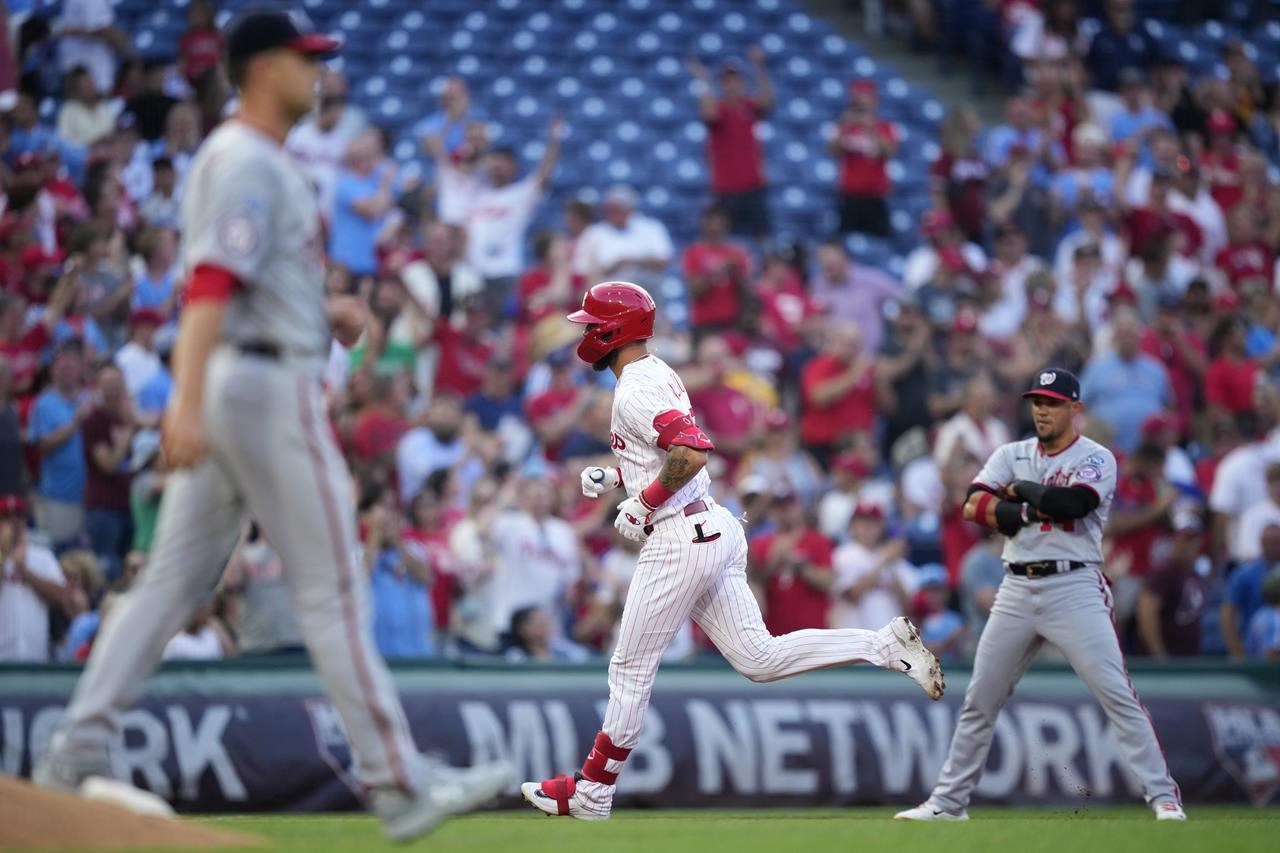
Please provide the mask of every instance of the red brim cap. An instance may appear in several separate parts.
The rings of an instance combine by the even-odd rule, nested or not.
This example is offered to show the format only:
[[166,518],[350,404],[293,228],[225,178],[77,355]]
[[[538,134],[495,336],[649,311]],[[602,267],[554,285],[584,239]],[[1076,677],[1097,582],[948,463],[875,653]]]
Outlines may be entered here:
[[317,33],[308,33],[300,36],[286,44],[287,48],[307,55],[320,57],[336,55],[342,49],[342,42],[329,36]]
[[1054,391],[1037,389],[1026,391],[1021,397],[1025,398],[1037,396],[1042,396],[1066,402],[1075,402],[1071,398]]

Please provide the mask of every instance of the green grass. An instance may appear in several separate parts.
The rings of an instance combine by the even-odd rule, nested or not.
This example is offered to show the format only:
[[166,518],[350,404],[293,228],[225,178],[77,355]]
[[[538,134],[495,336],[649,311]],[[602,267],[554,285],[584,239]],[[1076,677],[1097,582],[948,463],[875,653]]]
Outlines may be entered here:
[[[502,851],[512,853],[708,853],[796,853],[892,851],[898,853],[1026,853],[1057,850],[1066,853],[1151,853],[1275,851],[1280,832],[1280,810],[1221,807],[1190,808],[1188,824],[1157,823],[1149,810],[1137,805],[1124,808],[1077,808],[1043,809],[975,808],[967,824],[905,824],[892,821],[893,808],[717,811],[703,810],[621,811],[608,822],[594,823],[548,818],[528,812],[495,812],[452,821],[408,848],[436,851]],[[383,840],[373,819],[359,815],[325,816],[248,816],[203,818],[207,824],[262,837],[273,850],[318,852],[396,849]]]

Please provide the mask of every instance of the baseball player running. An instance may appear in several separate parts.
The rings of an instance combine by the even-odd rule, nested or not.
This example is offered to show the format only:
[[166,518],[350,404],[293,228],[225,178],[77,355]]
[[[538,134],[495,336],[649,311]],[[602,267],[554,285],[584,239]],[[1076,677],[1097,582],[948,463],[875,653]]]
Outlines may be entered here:
[[1118,471],[1111,451],[1074,431],[1073,419],[1082,409],[1078,379],[1065,369],[1047,368],[1023,396],[1031,398],[1036,437],[999,446],[971,486],[964,509],[965,518],[1003,533],[1007,538],[1003,553],[1006,572],[976,651],[973,673],[940,779],[926,803],[896,814],[898,820],[968,820],[966,808],[986,761],[998,712],[1046,640],[1059,648],[1101,704],[1115,730],[1122,751],[1159,820],[1185,820],[1178,787],[1172,779],[1154,728],[1130,681],[1114,626],[1112,594],[1101,570],[1101,541],[1114,494]]
[[210,134],[191,167],[182,209],[187,296],[174,357],[176,391],[163,419],[166,461],[180,471],[169,479],[151,559],[136,585],[107,620],[61,723],[33,777],[42,785],[76,790],[88,776],[110,776],[110,750],[120,737],[118,713],[137,700],[164,647],[219,579],[248,513],[255,519],[280,554],[311,658],[350,738],[358,771],[388,837],[403,841],[426,833],[445,817],[486,802],[512,780],[505,763],[452,772],[447,785],[417,751],[388,671],[373,642],[367,580],[359,565],[350,476],[328,428],[320,384],[332,336],[349,343],[360,334],[365,314],[350,297],[326,301],[318,208],[313,191],[281,146],[290,127],[311,110],[322,58],[338,50],[337,41],[302,30],[287,13],[256,12],[239,19],[227,34],[228,71],[241,92],[241,112]]
[[611,442],[619,468],[589,467],[582,472],[582,493],[594,499],[621,485],[629,496],[619,504],[615,526],[623,536],[643,543],[621,621],[617,644],[609,667],[609,697],[603,725],[583,766],[575,776],[522,784],[522,796],[543,813],[596,821],[609,818],[617,777],[638,739],[656,673],[665,650],[689,617],[694,618],[738,672],[756,682],[768,682],[818,669],[864,662],[908,674],[933,700],[944,694],[943,676],[936,658],[924,647],[911,623],[899,617],[880,630],[802,630],[778,637],[770,636],[746,578],[747,542],[737,518],[710,498],[710,479],[704,468],[713,444],[695,422],[683,381],[668,365],[648,352],[645,341],[653,335],[656,303],[643,288],[623,281],[593,285],[569,320],[586,326],[577,354],[597,370],[611,369],[618,379],[612,410]]

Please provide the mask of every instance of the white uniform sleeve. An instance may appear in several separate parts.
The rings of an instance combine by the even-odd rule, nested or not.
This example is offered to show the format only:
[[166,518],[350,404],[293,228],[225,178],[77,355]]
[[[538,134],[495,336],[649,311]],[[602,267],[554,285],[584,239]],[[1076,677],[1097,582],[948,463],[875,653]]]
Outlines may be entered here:
[[974,485],[980,485],[998,493],[1015,480],[1015,476],[1012,461],[1012,444],[1005,444],[995,450],[974,480]]
[[215,265],[235,275],[244,286],[260,286],[265,268],[274,250],[273,223],[286,199],[282,198],[280,175],[266,158],[226,149],[213,154],[201,164],[202,168],[187,190],[200,194],[198,202],[184,205],[183,228],[186,267],[189,271],[201,264]]
[[621,423],[625,432],[651,446],[658,446],[659,432],[654,422],[657,416],[674,409],[685,413],[689,410],[687,398],[677,399],[671,388],[657,383],[646,383],[632,388],[620,405],[619,412]]

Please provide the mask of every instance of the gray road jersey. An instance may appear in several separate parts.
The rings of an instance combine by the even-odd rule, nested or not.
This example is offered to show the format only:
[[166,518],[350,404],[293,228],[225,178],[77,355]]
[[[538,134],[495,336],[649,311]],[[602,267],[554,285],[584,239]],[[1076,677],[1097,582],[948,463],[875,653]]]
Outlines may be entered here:
[[268,342],[296,355],[324,357],[329,353],[330,335],[324,287],[324,260],[318,206],[311,186],[281,146],[258,130],[231,119],[220,125],[205,141],[192,164],[182,202],[183,266],[188,273],[201,263],[219,266],[235,274],[244,286],[230,299],[222,333],[223,340]]
[[1117,466],[1114,456],[1107,448],[1081,435],[1072,445],[1052,456],[1043,454],[1037,439],[1032,438],[1003,445],[995,451],[975,479],[975,483],[998,491],[1016,480],[1028,480],[1050,486],[1087,486],[1098,494],[1100,502],[1096,509],[1083,519],[1057,524],[1037,523],[1024,528],[1015,536],[1007,540],[1001,557],[1007,562],[1031,562],[1043,560],[1071,560],[1094,564],[1102,563],[1101,541],[1114,496],[1117,477]]

